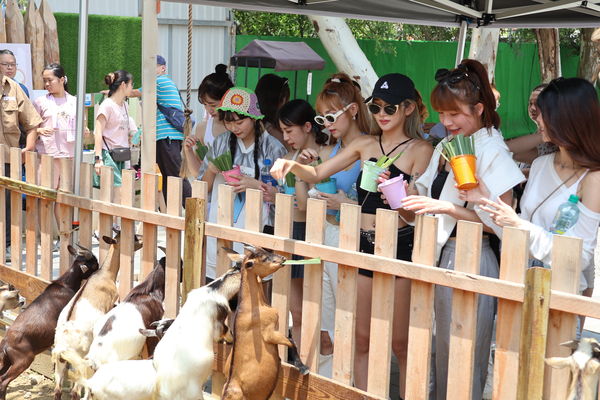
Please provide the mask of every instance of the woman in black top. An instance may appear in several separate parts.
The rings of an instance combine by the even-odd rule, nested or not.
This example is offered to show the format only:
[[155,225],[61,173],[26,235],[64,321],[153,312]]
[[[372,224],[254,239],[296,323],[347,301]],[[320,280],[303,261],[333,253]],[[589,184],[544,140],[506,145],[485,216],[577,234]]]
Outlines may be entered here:
[[[364,135],[354,140],[334,157],[315,167],[284,159],[278,159],[271,170],[273,177],[280,179],[290,171],[305,181],[315,183],[348,167],[358,160],[365,161],[379,158],[384,154],[392,157],[401,152],[404,154],[389,168],[392,174],[404,173],[408,177],[418,177],[425,169],[433,151],[430,144],[421,138],[421,126],[427,111],[411,79],[401,74],[388,74],[378,80],[372,95],[368,100],[369,108],[382,132],[381,135]],[[372,282],[367,273],[358,277],[355,369],[354,378],[355,386],[362,389],[367,388],[367,377],[371,308]],[[410,282],[403,279],[396,279],[396,288],[392,347],[399,360],[400,368],[400,394],[404,393],[404,379],[406,375],[406,350],[408,334],[408,325],[410,290]],[[358,201],[362,208],[361,221],[361,251],[373,253],[375,221],[375,211],[377,207],[390,209],[387,205],[382,203],[379,193],[359,193]],[[399,214],[400,238],[398,255],[404,259],[410,260],[412,240],[412,232],[407,223],[414,220],[414,214],[400,209]],[[337,120],[344,118],[355,118],[359,106],[353,103],[345,105],[338,112],[322,116],[329,120],[328,129],[335,129]],[[309,159],[317,158],[316,152],[306,151],[300,156]],[[361,185],[359,176],[357,188]]]

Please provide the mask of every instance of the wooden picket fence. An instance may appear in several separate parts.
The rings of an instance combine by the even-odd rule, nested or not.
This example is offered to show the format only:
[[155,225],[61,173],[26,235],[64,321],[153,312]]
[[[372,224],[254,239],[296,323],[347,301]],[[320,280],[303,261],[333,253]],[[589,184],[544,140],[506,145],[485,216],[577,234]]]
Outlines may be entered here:
[[[25,183],[21,176],[22,155],[19,149],[0,148],[0,165],[10,163],[10,177],[0,177],[0,244],[5,241],[5,191],[10,189],[12,254],[10,265],[4,264],[5,248],[0,246],[0,280],[14,284],[29,301],[36,297],[49,281],[68,268],[70,261],[67,246],[72,236],[73,218],[79,221],[78,244],[91,248],[93,230],[110,237],[114,217],[120,217],[122,238],[118,291],[123,298],[135,283],[133,241],[136,225],[142,231],[144,244],[140,256],[139,281],[150,272],[157,258],[157,229],[166,229],[167,267],[165,308],[167,316],[175,317],[188,291],[202,284],[204,273],[204,245],[206,236],[216,237],[219,249],[236,241],[269,248],[288,256],[294,254],[335,262],[339,265],[334,337],[333,380],[313,373],[303,377],[285,363],[274,398],[307,399],[387,399],[389,395],[394,282],[397,277],[411,280],[408,364],[405,400],[428,399],[433,321],[434,286],[441,285],[454,288],[447,399],[471,399],[471,390],[476,319],[477,294],[495,296],[498,300],[493,399],[542,399],[561,398],[567,387],[569,371],[544,369],[543,356],[566,356],[570,351],[558,344],[574,338],[577,314],[600,319],[600,302],[576,295],[579,279],[581,240],[556,235],[554,243],[551,292],[548,269],[526,269],[528,257],[528,232],[509,228],[504,233],[499,280],[478,275],[483,225],[461,221],[458,225],[455,272],[434,267],[437,220],[432,217],[419,217],[416,224],[413,263],[395,260],[397,212],[381,209],[376,212],[375,256],[357,252],[359,245],[360,206],[346,204],[342,205],[338,248],[323,245],[326,208],[324,201],[310,199],[306,216],[310,224],[305,241],[292,240],[293,197],[281,194],[276,198],[274,235],[260,233],[262,193],[253,189],[246,192],[246,210],[259,210],[246,213],[245,229],[233,227],[233,190],[224,184],[219,187],[218,217],[217,223],[205,222],[208,191],[204,182],[193,182],[193,199],[188,199],[185,218],[181,208],[182,184],[179,178],[168,178],[167,214],[157,213],[158,179],[155,174],[143,174],[140,187],[141,197],[139,206],[134,206],[136,180],[133,171],[124,171],[119,204],[113,203],[113,179],[110,167],[102,167],[99,199],[92,199],[92,165],[82,164],[79,196],[72,195],[71,160],[61,160],[61,171],[56,171],[51,157],[25,153]],[[358,267],[373,271],[373,286],[368,383],[367,393],[352,387]],[[305,269],[300,356],[314,372],[318,366],[322,281],[322,265],[306,265]],[[287,331],[291,270],[284,268],[273,276],[272,305],[279,311],[279,330]],[[212,388],[214,397],[220,396],[227,349],[220,344],[216,349]],[[53,206],[57,207],[60,241],[60,270],[53,272],[52,243]],[[217,275],[230,266],[226,254],[220,249],[217,255]],[[51,189],[54,174],[60,174],[60,191]],[[180,258],[183,253],[184,275],[180,285]],[[100,260],[106,255],[107,246],[100,242]],[[26,195],[26,208],[22,210],[22,194]],[[93,213],[98,213],[98,224],[94,226]],[[25,231],[21,230],[23,210]],[[280,354],[284,360],[287,353],[282,349]]]

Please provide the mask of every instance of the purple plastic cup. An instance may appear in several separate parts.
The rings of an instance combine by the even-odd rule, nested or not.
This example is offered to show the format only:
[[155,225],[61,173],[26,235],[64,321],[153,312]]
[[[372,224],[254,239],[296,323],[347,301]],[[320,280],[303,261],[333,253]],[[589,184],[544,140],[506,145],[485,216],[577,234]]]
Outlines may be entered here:
[[231,176],[232,175],[241,175],[241,170],[239,165],[235,165],[231,170],[226,171],[222,171],[222,174],[224,178],[227,183],[234,183],[239,181],[239,179]]
[[388,203],[391,209],[397,209],[402,207],[402,200],[407,196],[403,176],[402,174],[398,176],[390,179],[378,185],[378,187],[385,196]]

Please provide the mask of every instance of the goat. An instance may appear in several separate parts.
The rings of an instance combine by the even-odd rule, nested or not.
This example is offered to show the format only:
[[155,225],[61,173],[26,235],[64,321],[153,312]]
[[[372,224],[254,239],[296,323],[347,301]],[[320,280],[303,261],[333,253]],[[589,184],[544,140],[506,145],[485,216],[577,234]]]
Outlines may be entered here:
[[151,356],[158,340],[154,339],[148,339],[140,333],[140,329],[149,328],[151,323],[162,318],[164,311],[162,303],[164,299],[166,257],[163,257],[144,281],[134,287],[121,303],[111,310],[96,323],[94,329],[94,338],[86,358],[91,364],[94,369],[103,364],[116,361],[132,359],[138,357],[143,349],[144,343],[148,342],[148,352]]
[[19,291],[15,289],[14,285],[9,284],[0,286],[0,316],[6,310],[10,310],[20,308],[24,305],[24,302],[19,294]]
[[[153,391],[156,379],[156,373],[152,360],[124,360],[102,364],[90,379],[86,379],[81,375],[82,371],[89,370],[89,366],[85,362],[77,353],[70,349],[63,352],[62,356],[74,369],[76,379],[82,384],[86,391],[86,400],[152,400]],[[85,371],[82,375],[86,375]]]
[[262,248],[246,246],[247,256],[228,252],[230,258],[234,261],[241,264],[241,285],[238,297],[238,307],[235,315],[233,333],[234,338],[233,349],[228,358],[229,372],[222,399],[227,400],[240,400],[244,399],[261,400],[267,400],[275,389],[281,365],[277,345],[281,344],[289,347],[292,353],[293,365],[297,367],[304,376],[310,371],[299,359],[296,347],[293,341],[277,331],[278,321],[278,315],[276,310],[268,305],[265,299],[261,284],[262,278],[274,273],[282,267],[285,260],[283,256],[268,252]]
[[191,291],[179,314],[158,344],[155,350],[153,364],[156,370],[156,380],[154,392],[155,399],[162,400],[195,400],[203,398],[203,386],[212,370],[214,354],[213,343],[223,338],[231,341],[225,321],[230,311],[228,301],[239,291],[240,283],[240,269],[236,266],[228,271],[222,276],[209,284]]
[[[103,240],[110,245],[107,255],[98,272],[91,277],[81,288],[60,314],[55,336],[55,344],[52,355],[55,373],[55,400],[61,400],[61,388],[67,365],[62,358],[62,353],[68,349],[74,350],[82,357],[88,353],[92,340],[93,328],[96,321],[113,308],[118,298],[117,286],[115,282],[120,265],[120,232],[113,238],[104,236]],[[75,384],[71,392],[72,398],[78,398],[79,385]],[[142,247],[137,235],[134,247],[135,251]]]
[[162,320],[156,321],[150,324],[150,328],[154,329],[139,329],[139,333],[148,338],[157,338],[159,341],[170,327],[174,321],[174,319],[164,319]]
[[554,357],[546,359],[546,363],[553,368],[561,369],[567,367],[571,369],[571,378],[567,395],[564,400],[595,400],[598,383],[598,374],[600,370],[600,362],[598,358],[600,354],[600,344],[593,338],[584,338],[580,341],[571,341],[560,344],[575,350],[571,356],[567,357]]
[[60,312],[67,304],[79,289],[83,280],[88,278],[98,270],[98,262],[95,256],[88,250],[78,245],[78,250],[69,245],[68,250],[75,258],[69,270],[64,273],[57,279],[51,282],[39,296],[22,312],[18,315],[14,322],[8,329],[5,337],[0,343],[0,399],[5,399],[8,385],[13,380],[30,366],[36,355],[51,348],[54,341],[55,331]]

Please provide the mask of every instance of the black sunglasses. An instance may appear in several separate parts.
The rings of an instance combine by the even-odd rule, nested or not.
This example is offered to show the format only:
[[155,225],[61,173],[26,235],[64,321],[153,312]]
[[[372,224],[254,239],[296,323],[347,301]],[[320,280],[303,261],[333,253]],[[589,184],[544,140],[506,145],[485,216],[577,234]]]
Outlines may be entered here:
[[440,84],[445,85],[451,87],[463,80],[470,82],[478,91],[480,89],[478,85],[471,79],[469,79],[469,74],[461,68],[458,68],[450,71],[446,69],[441,69],[436,72],[435,77],[436,81]]
[[369,112],[370,112],[375,115],[380,113],[380,112],[383,107],[383,110],[387,115],[391,116],[395,114],[397,112],[399,105],[389,105],[381,106],[375,103],[369,103],[367,107],[368,107]]

